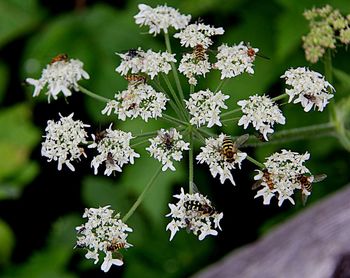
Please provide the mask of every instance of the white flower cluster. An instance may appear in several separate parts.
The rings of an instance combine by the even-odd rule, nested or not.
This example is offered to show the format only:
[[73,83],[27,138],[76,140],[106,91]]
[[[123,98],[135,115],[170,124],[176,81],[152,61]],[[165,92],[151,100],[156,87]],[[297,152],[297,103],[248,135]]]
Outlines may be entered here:
[[65,164],[70,170],[75,171],[75,167],[70,162],[79,159],[82,154],[86,157],[86,155],[82,146],[88,143],[86,140],[87,136],[88,136],[84,128],[90,126],[85,124],[79,120],[73,120],[73,113],[68,116],[64,118],[60,113],[60,120],[57,122],[50,120],[47,123],[46,131],[45,140],[42,144],[41,155],[47,157],[49,162],[50,160],[58,161],[58,170],[62,170],[62,165]]
[[129,163],[133,164],[135,159],[141,156],[133,150],[130,146],[130,140],[133,138],[131,132],[126,132],[119,130],[112,130],[112,123],[106,131],[102,138],[97,138],[94,134],[92,136],[95,142],[88,146],[90,148],[97,148],[99,154],[92,159],[91,165],[94,169],[94,174],[98,174],[98,169],[101,164],[105,163],[106,168],[103,174],[108,176],[115,171],[121,172],[122,171],[121,167],[125,164]]
[[166,104],[168,100],[164,93],[155,91],[152,87],[146,84],[140,84],[136,86],[129,85],[127,89],[115,95],[115,100],[112,100],[107,103],[105,108],[101,111],[103,115],[104,114],[110,115],[114,109],[114,113],[118,115],[118,119],[125,121],[127,117],[132,119],[140,116],[143,120],[147,122],[150,117],[155,119],[162,116],[162,111],[166,109]]
[[42,72],[40,79],[27,78],[26,82],[36,87],[32,97],[38,96],[42,90],[46,85],[48,90],[46,93],[48,96],[48,103],[51,97],[56,100],[59,93],[62,92],[66,98],[67,97],[72,95],[72,89],[78,92],[78,81],[83,78],[85,79],[89,79],[89,74],[83,70],[83,64],[80,60],[72,59],[68,60],[57,61],[47,65],[45,69]]
[[180,39],[180,42],[182,46],[194,48],[198,45],[202,45],[206,50],[213,42],[210,37],[216,35],[220,35],[224,34],[224,29],[220,27],[218,28],[212,27],[208,25],[206,25],[202,23],[196,23],[188,25],[184,30],[183,30],[178,33],[174,34],[174,37]]
[[199,193],[191,194],[185,193],[182,187],[180,195],[174,195],[175,199],[176,198],[180,200],[175,204],[168,204],[171,212],[165,216],[169,217],[173,217],[172,221],[167,225],[166,230],[170,230],[171,233],[170,238],[171,241],[178,230],[182,228],[186,228],[189,231],[193,232],[194,235],[198,236],[199,240],[203,240],[207,235],[212,235],[216,236],[219,232],[215,229],[221,229],[219,221],[223,218],[223,213],[219,213],[213,208],[209,199]]
[[241,162],[246,158],[247,154],[238,150],[238,149],[234,151],[233,161],[231,162],[227,161],[227,157],[225,155],[223,147],[224,139],[228,138],[225,134],[221,134],[216,138],[212,138],[212,137],[205,139],[205,146],[201,147],[202,153],[198,154],[196,158],[200,164],[204,162],[208,164],[211,173],[214,178],[219,174],[220,178],[220,182],[223,184],[228,178],[234,186],[235,184],[231,171],[231,170],[235,168],[236,163],[240,169],[241,167]]
[[[309,174],[311,172],[302,164],[310,158],[310,154],[306,152],[305,154],[299,154],[296,152],[288,151],[283,149],[280,153],[275,153],[266,159],[264,164],[266,168],[262,171],[257,169],[258,173],[254,178],[255,180],[259,180],[263,188],[258,191],[255,198],[262,196],[264,200],[263,202],[265,205],[270,204],[270,200],[275,195],[278,199],[278,205],[281,206],[284,200],[288,200],[293,204],[295,204],[293,199],[291,197],[296,189],[301,189],[300,176],[305,174]],[[311,194],[306,192],[304,190],[302,194]]]
[[238,45],[230,46],[223,44],[218,47],[218,52],[216,56],[217,61],[213,67],[221,71],[221,79],[227,78],[231,78],[239,75],[245,72],[252,74],[254,73],[253,64],[255,59],[255,55],[259,50],[256,48],[250,48],[246,46],[242,41]]
[[268,141],[267,133],[273,133],[274,131],[272,128],[276,122],[280,124],[285,124],[285,118],[282,113],[277,104],[268,97],[264,95],[262,96],[257,95],[249,96],[249,100],[244,100],[238,101],[238,105],[242,107],[243,116],[239,119],[238,126],[243,125],[245,130],[251,122],[254,128],[262,134],[266,141]]
[[132,232],[132,229],[120,220],[120,214],[113,215],[114,211],[107,206],[98,208],[93,208],[85,209],[83,216],[83,218],[88,218],[86,223],[76,228],[78,236],[77,239],[77,247],[84,248],[88,250],[85,256],[88,259],[94,259],[95,265],[99,260],[99,256],[102,251],[105,255],[101,268],[104,272],[110,271],[109,270],[112,265],[122,266],[123,262],[121,255],[118,251],[120,249],[125,249],[133,246],[127,242],[127,232]]
[[205,124],[210,128],[215,125],[222,126],[220,119],[220,108],[228,109],[224,102],[230,97],[221,93],[221,91],[214,93],[207,89],[206,91],[202,90],[198,92],[191,94],[189,100],[185,100],[186,106],[189,111],[189,114],[193,117],[190,119],[190,123],[199,127]]
[[166,33],[168,33],[168,28],[172,27],[178,30],[185,28],[188,24],[191,19],[191,15],[185,15],[181,14],[175,9],[171,7],[167,7],[166,5],[162,6],[158,6],[154,8],[144,4],[138,4],[139,11],[140,10],[138,14],[134,16],[136,24],[141,26],[146,25],[144,26],[149,26],[149,33],[155,35],[159,34],[162,30]]
[[209,61],[208,56],[205,52],[203,55],[203,59],[197,59],[196,55],[193,51],[193,53],[187,53],[183,56],[181,60],[178,68],[179,72],[184,74],[189,80],[189,84],[193,85],[197,85],[197,81],[195,77],[196,76],[198,76],[203,75],[205,78],[205,74],[209,72],[211,68],[211,65]]
[[322,111],[334,95],[327,91],[328,90],[335,91],[334,87],[328,82],[325,79],[320,73],[310,70],[304,67],[299,67],[295,69],[292,68],[286,71],[280,78],[285,78],[286,84],[291,86],[292,88],[286,90],[286,92],[289,96],[289,103],[294,99],[293,103],[298,103],[300,102],[305,112],[310,111],[313,106],[317,107],[318,111]]
[[163,164],[162,171],[166,171],[169,167],[170,170],[175,171],[172,160],[179,161],[183,158],[182,153],[185,150],[189,150],[189,144],[182,140],[182,135],[174,128],[169,129],[171,130],[167,130],[161,129],[158,133],[158,135],[154,138],[149,139],[151,145],[145,149],[150,153],[150,155],[159,161]]
[[123,54],[117,53],[122,59],[121,64],[115,70],[122,75],[126,75],[130,72],[131,74],[144,73],[148,75],[152,79],[161,72],[167,74],[171,69],[171,62],[176,62],[175,54],[171,54],[167,52],[155,52],[149,49],[145,52],[139,48],[138,50],[133,50]]

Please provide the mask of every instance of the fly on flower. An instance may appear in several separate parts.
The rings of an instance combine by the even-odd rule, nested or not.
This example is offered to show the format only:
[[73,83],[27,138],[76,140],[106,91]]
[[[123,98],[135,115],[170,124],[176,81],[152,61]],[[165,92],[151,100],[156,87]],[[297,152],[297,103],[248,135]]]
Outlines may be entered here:
[[240,136],[234,141],[228,136],[227,136],[224,138],[222,146],[220,150],[221,154],[223,155],[227,162],[231,163],[236,159],[237,151],[238,153],[238,148],[242,146],[248,140],[249,136],[249,134],[245,134],[241,136]]
[[66,54],[59,54],[53,58],[52,59],[50,64],[54,64],[53,63],[61,61],[68,62],[68,55]]
[[307,175],[301,174],[297,176],[297,179],[299,183],[300,183],[302,192],[301,191],[302,201],[303,205],[305,206],[308,196],[311,194],[312,190],[312,184],[315,183],[323,181],[328,176],[325,174],[320,174],[312,176],[313,175]]
[[158,131],[158,135],[163,141],[163,143],[165,147],[167,150],[171,150],[173,146],[174,140],[174,135],[176,130],[173,128],[172,128],[168,131],[170,132],[164,132]]

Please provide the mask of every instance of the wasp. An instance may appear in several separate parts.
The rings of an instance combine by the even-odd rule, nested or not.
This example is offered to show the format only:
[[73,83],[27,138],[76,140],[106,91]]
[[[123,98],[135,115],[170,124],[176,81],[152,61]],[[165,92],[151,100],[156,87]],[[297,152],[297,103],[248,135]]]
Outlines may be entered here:
[[56,62],[62,61],[67,62],[68,60],[68,55],[66,54],[59,54],[53,58],[52,59],[50,63],[51,64],[52,64]]
[[239,147],[241,146],[248,140],[249,136],[248,134],[244,134],[236,139],[236,141],[233,141],[230,137],[226,136],[223,140],[222,146],[220,151],[221,153],[224,157],[226,161],[230,163],[234,162]]
[[184,208],[185,206],[186,210],[192,210],[197,211],[203,214],[203,215],[207,215],[211,216],[212,215],[216,212],[215,208],[211,206],[208,204],[204,204],[198,201],[194,200],[189,200],[184,203]]
[[262,170],[263,174],[262,178],[254,183],[252,187],[252,190],[254,190],[261,186],[261,183],[264,182],[266,183],[270,190],[272,190],[274,189],[274,185],[271,174],[266,168]]
[[308,197],[308,194],[305,194],[304,191],[305,190],[310,193],[311,193],[312,189],[312,183],[315,183],[323,181],[327,176],[326,174],[320,174],[312,176],[308,176],[303,174],[301,174],[297,176],[297,180],[298,180],[301,186],[302,192],[302,201],[303,205],[305,205]]
[[197,62],[205,60],[206,49],[203,45],[199,44],[198,44],[194,47],[193,51],[193,55],[196,61]]
[[106,250],[109,251],[114,252],[124,248],[126,247],[126,243],[124,242],[118,242],[117,239],[114,239],[107,245]]
[[140,84],[145,84],[146,82],[146,77],[142,75],[134,74],[127,74],[125,77],[125,78],[128,82],[131,85],[135,85],[133,86]]
[[166,149],[167,150],[171,150],[173,146],[174,140],[174,138],[173,140],[175,130],[176,129],[172,128],[168,131],[170,132],[164,132],[158,131],[158,137],[159,135]]

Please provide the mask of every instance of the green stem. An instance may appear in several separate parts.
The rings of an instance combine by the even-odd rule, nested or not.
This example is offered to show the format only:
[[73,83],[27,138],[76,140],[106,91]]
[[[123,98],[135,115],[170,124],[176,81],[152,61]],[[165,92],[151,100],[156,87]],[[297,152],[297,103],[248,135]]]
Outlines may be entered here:
[[283,93],[285,94],[282,94],[276,97],[272,98],[272,101],[276,101],[275,102],[279,100],[283,99],[290,96],[287,95],[289,94]]
[[193,135],[192,131],[190,131],[189,136],[190,149],[189,150],[189,193],[192,194],[193,194],[193,187],[194,173],[193,156],[193,147],[194,149],[193,140]]
[[208,131],[204,128],[198,128],[197,130],[201,133],[207,136],[211,137],[215,137],[217,135],[215,134],[214,134]]
[[[331,85],[333,82],[333,78],[332,59],[332,54],[331,49],[327,49],[326,53],[324,57],[324,66],[325,78]],[[336,111],[335,102],[334,98],[332,98],[329,103],[328,105],[330,113],[331,118],[335,119],[337,115],[336,116]],[[328,88],[328,92],[331,93],[331,88]]]
[[175,124],[185,125],[185,126],[189,124],[185,122],[176,118],[166,114],[162,114],[163,118],[172,123]]
[[125,223],[130,217],[134,212],[140,204],[144,198],[144,197],[147,192],[151,187],[156,179],[160,173],[162,168],[162,166],[160,166],[150,180],[136,201],[130,209],[122,219],[123,222]]
[[145,139],[145,140],[140,141],[136,143],[130,145],[131,148],[135,148],[135,147],[143,144],[149,142],[149,139]]
[[111,100],[102,96],[96,94],[83,87],[80,85],[78,85],[79,90],[83,93],[91,97],[103,102],[107,102],[111,101]]
[[157,131],[152,131],[150,132],[146,132],[138,134],[135,134],[134,136],[135,138],[146,137],[153,136],[157,134]]
[[286,142],[294,141],[302,139],[319,137],[328,136],[335,136],[335,128],[333,123],[329,122],[326,123],[297,128],[276,132],[271,136],[267,142],[262,142],[252,136],[244,146],[246,147],[251,146],[249,147],[254,147],[262,145],[277,144],[281,143]]
[[248,155],[246,156],[247,160],[251,162],[257,166],[263,169],[265,168],[264,164],[261,163],[256,160]]
[[221,114],[221,117],[225,117],[236,113],[241,111],[241,108],[237,108],[237,109],[232,110]]
[[197,130],[195,129],[193,130],[196,137],[198,137],[201,142],[201,143],[205,143],[205,137]]
[[221,123],[231,122],[232,121],[236,121],[240,119],[240,117],[235,117],[233,118],[232,118],[221,120]]
[[215,93],[216,93],[222,88],[225,83],[226,83],[227,79],[224,79],[220,80],[220,81],[217,87],[214,92]]
[[195,89],[194,85],[191,84],[190,87],[190,94],[194,93],[194,87]]
[[[175,65],[172,61],[171,64],[171,65],[174,78],[176,85],[182,101],[184,100],[184,96],[182,88],[180,82],[176,66]],[[172,53],[171,46],[168,33],[164,33],[165,41],[167,52]]]

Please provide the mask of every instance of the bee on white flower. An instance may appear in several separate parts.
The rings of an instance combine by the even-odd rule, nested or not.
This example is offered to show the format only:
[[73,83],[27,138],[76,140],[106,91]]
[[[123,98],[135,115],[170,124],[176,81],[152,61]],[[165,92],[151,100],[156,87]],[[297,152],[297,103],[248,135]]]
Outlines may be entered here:
[[64,53],[53,58],[53,60],[46,67],[42,72],[40,79],[27,78],[26,81],[29,84],[35,86],[33,97],[38,96],[43,89],[47,87],[46,95],[48,96],[48,102],[50,102],[51,96],[55,101],[58,97],[58,95],[61,91],[65,97],[72,96],[72,90],[79,91],[78,82],[81,78],[89,79],[89,74],[83,70],[83,64],[81,61],[74,59],[69,59]]
[[328,103],[330,99],[334,96],[331,92],[335,92],[334,87],[330,83],[326,81],[324,76],[317,72],[308,69],[304,67],[300,67],[295,69],[292,68],[286,71],[281,77],[285,79],[287,85],[291,85],[291,89],[286,89],[286,92],[289,96],[289,102],[298,103],[300,102],[305,112],[309,112],[314,106],[314,109],[318,108],[318,111],[322,111]]
[[122,222],[119,214],[114,214],[114,211],[108,206],[97,208],[93,208],[85,209],[83,216],[83,218],[88,218],[86,223],[76,227],[77,235],[77,242],[76,247],[87,249],[87,253],[85,257],[88,259],[94,259],[95,265],[99,260],[99,256],[103,253],[105,254],[101,268],[104,272],[108,272],[111,266],[115,265],[119,266],[123,265],[123,259],[120,253],[120,249],[126,249],[132,246],[127,240],[128,232],[132,232],[132,229]]

